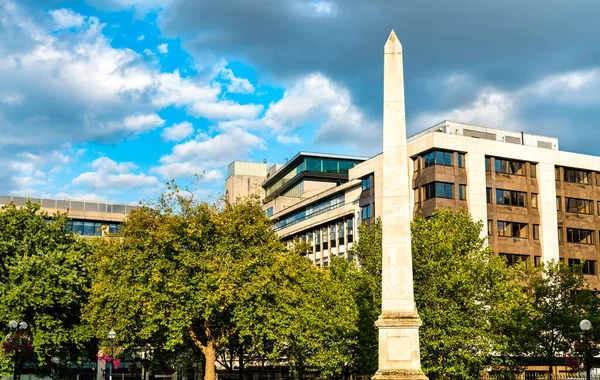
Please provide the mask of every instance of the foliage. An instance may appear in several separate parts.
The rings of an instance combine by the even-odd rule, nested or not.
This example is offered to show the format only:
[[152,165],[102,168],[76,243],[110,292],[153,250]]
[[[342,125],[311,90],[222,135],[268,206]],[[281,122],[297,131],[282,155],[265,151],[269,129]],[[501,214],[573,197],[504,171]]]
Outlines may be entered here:
[[80,322],[81,306],[87,302],[86,288],[89,278],[85,263],[89,250],[88,245],[80,238],[66,232],[66,214],[56,214],[51,217],[40,209],[40,205],[29,202],[23,208],[11,204],[3,207],[0,213],[0,321],[27,321],[33,339],[34,361],[41,373],[46,372],[51,364],[50,359],[58,354],[68,362],[75,362],[79,359],[77,353],[89,339],[89,334]]
[[112,328],[116,331],[119,344],[126,347],[148,344],[156,350],[175,352],[188,351],[205,358],[206,366],[205,378],[212,378],[216,359],[233,370],[235,358],[242,374],[246,363],[278,359],[285,355],[295,370],[315,369],[325,374],[334,373],[346,359],[347,338],[355,327],[351,299],[342,287],[326,272],[319,271],[295,252],[288,252],[271,228],[271,223],[262,210],[257,198],[241,199],[233,203],[220,203],[213,205],[195,201],[192,197],[171,184],[170,190],[155,203],[142,206],[131,213],[118,239],[98,241],[89,263],[94,272],[90,299],[85,316],[95,331],[98,338],[105,341],[107,332]]

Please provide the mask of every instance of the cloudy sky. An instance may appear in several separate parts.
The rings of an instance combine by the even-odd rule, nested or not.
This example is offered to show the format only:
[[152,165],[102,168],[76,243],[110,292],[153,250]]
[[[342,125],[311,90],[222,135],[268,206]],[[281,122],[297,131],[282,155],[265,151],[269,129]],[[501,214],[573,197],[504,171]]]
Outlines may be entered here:
[[393,28],[403,43],[409,135],[445,119],[560,137],[561,149],[598,155],[600,108],[600,4],[597,0],[490,1],[470,0],[437,1],[345,0],[0,0],[0,165],[0,193],[41,197],[107,200],[132,203],[159,194],[170,178],[187,185],[198,174],[203,174],[200,193],[206,199],[223,193],[226,167],[232,160],[283,162],[300,150],[365,155],[377,154],[381,148],[382,51],[388,34]]

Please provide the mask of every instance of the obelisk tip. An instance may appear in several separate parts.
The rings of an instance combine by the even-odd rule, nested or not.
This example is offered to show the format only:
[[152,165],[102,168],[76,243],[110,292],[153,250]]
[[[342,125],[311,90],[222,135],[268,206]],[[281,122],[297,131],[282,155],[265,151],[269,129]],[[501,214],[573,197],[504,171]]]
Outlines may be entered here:
[[392,30],[389,36],[385,45],[385,53],[388,54],[393,54],[395,53],[402,52],[402,45],[400,42],[393,29]]

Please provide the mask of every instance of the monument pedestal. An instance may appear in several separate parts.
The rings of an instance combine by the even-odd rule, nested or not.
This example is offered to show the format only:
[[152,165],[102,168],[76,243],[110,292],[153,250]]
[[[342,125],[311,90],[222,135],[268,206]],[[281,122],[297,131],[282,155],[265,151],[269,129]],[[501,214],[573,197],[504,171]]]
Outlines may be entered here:
[[379,368],[372,380],[426,380],[428,379],[422,371],[420,365],[419,332],[421,321],[416,309],[413,313],[396,313],[386,312],[382,314],[376,322],[379,332]]

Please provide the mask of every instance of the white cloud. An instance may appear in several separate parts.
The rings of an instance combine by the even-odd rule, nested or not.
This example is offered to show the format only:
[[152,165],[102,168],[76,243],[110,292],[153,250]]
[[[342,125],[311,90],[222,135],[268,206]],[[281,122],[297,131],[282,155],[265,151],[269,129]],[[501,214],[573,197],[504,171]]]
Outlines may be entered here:
[[57,30],[75,28],[81,27],[84,23],[85,17],[75,12],[70,9],[64,8],[53,10],[49,12],[53,18],[54,24]]
[[235,75],[231,69],[224,67],[222,67],[219,71],[221,78],[228,82],[227,87],[227,91],[231,93],[235,93],[248,94],[254,93],[255,89],[248,79],[235,76]]
[[139,35],[136,40],[139,41],[143,41],[145,39],[145,35]]
[[202,140],[192,140],[174,146],[171,154],[161,157],[160,161],[161,165],[151,170],[168,179],[182,177],[189,177],[206,172],[206,180],[222,179],[222,175],[218,176],[216,169],[228,164],[234,160],[243,158],[251,149],[264,148],[264,140],[239,128],[233,128]]
[[302,139],[298,136],[296,135],[288,136],[284,135],[280,135],[276,138],[279,143],[286,145],[294,144],[298,144],[302,143]]
[[[600,69],[590,69],[549,75],[512,91],[504,91],[489,87],[479,89],[474,99],[466,103],[448,110],[422,113],[415,118],[415,130],[419,130],[436,124],[443,120],[450,120],[501,128],[525,130],[531,129],[521,116],[524,111],[531,107],[541,104],[557,104],[577,107],[600,106]],[[454,83],[459,79],[453,73],[442,81],[446,84]],[[474,83],[471,78],[461,76],[460,81]]]
[[126,117],[123,124],[126,129],[136,132],[141,132],[150,130],[164,125],[165,121],[156,114],[140,114]]
[[86,201],[105,202],[109,200],[105,196],[94,193],[90,193],[76,192],[72,193],[62,192],[51,194],[50,198],[62,200],[75,200]]
[[183,122],[181,123],[172,125],[172,126],[165,128],[161,134],[163,141],[180,141],[191,136],[194,131],[192,124],[188,122]]
[[317,14],[329,14],[333,12],[334,11],[334,7],[332,3],[328,1],[316,1],[311,3],[312,6],[314,10]]
[[163,54],[167,54],[168,52],[168,45],[167,43],[163,43],[163,44],[158,45],[157,49],[159,53]]
[[120,191],[143,188],[160,188],[161,184],[156,177],[140,173],[136,174],[129,171],[138,168],[135,164],[127,162],[118,163],[111,159],[106,157],[100,157],[91,163],[91,166],[97,171],[85,172],[73,179],[72,185],[83,186],[93,189],[108,189]]
[[270,105],[261,121],[265,125],[280,133],[285,133],[307,125],[320,125],[314,142],[326,144],[353,144],[362,149],[372,150],[380,145],[381,137],[381,129],[379,124],[367,118],[353,103],[348,89],[333,82],[323,74],[313,73],[302,78],[289,89],[285,91],[283,98],[279,101]]

